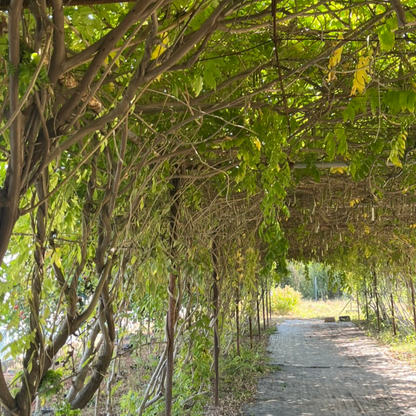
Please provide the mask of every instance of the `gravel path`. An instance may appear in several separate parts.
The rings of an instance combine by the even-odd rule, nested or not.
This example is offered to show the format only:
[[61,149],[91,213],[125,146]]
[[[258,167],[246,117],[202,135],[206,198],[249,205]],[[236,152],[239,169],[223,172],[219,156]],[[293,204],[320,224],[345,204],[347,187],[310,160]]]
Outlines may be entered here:
[[256,402],[245,408],[243,415],[248,416],[376,416],[416,415],[416,372],[403,363],[391,358],[383,348],[379,347],[351,323],[326,323],[316,320],[288,320],[278,326],[278,332],[271,336],[269,350],[272,358],[271,363],[280,367],[280,371],[276,371],[261,379],[259,383]]

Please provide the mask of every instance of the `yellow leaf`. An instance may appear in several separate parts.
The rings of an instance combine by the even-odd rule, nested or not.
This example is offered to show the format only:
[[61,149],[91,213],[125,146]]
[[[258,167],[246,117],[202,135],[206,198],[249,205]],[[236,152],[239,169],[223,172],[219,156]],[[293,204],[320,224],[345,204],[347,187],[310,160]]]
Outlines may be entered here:
[[[329,59],[329,63],[328,68],[330,71],[328,75],[327,81],[330,82],[336,78],[335,72],[334,68],[340,63],[343,49],[343,46],[340,46],[340,47],[334,50]],[[338,37],[338,39],[343,39],[343,37],[341,33]]]
[[360,199],[358,198],[356,199],[351,200],[349,204],[351,206],[349,207],[354,207],[356,205],[360,203]]
[[367,84],[369,83],[370,79],[369,73],[370,57],[360,57],[356,67],[356,70],[354,74],[353,85],[351,92],[351,95],[355,95],[357,93],[363,93]]
[[346,172],[347,168],[345,167],[339,167],[337,168],[330,168],[330,173],[335,174],[337,173],[342,174]]
[[260,140],[257,138],[254,140],[254,143],[258,150],[260,151],[262,145],[261,144]]
[[60,257],[56,257],[54,260],[54,264],[55,263],[57,267],[61,269],[62,267],[62,265]]
[[364,231],[366,234],[370,234],[370,229],[368,225],[365,225],[364,227]]
[[154,60],[160,57],[164,52],[167,47],[169,40],[167,33],[168,32],[164,32],[162,35],[161,41],[154,49],[151,56],[151,59]]

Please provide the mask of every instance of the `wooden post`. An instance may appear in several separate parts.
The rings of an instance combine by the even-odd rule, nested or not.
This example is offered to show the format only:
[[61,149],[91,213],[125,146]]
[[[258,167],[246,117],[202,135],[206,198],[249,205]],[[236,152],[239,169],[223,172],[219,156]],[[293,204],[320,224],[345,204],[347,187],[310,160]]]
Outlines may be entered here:
[[[167,343],[166,347],[167,353],[166,373],[165,396],[165,416],[171,416],[172,414],[173,394],[172,396],[173,386],[174,360],[174,344],[175,332],[176,310],[176,295],[177,269],[175,272],[171,272],[169,276],[168,293],[169,297],[168,304],[168,308],[166,320],[166,339]],[[178,238],[177,231],[177,226],[179,207],[179,192],[180,178],[175,178],[171,180],[172,189],[170,191],[170,199],[171,203],[170,212],[170,254],[172,259],[172,263],[174,266],[174,260],[177,256],[175,245]]]
[[415,333],[416,331],[416,314],[415,297],[415,293],[414,288],[413,279],[410,275],[409,281],[411,290],[412,307],[414,322]]
[[252,350],[253,346],[253,340],[252,323],[252,318],[250,314],[249,319],[249,329],[250,343],[250,347]]
[[392,293],[390,294],[391,304],[392,321],[393,327],[393,333],[395,337],[397,334],[396,324],[395,319],[394,302],[393,298],[393,294]]
[[260,317],[260,312],[259,297],[259,293],[257,293],[256,305],[257,315],[257,321],[258,333],[259,341],[261,338],[261,334]]
[[214,372],[215,376],[214,381],[214,402],[215,406],[219,406],[219,353],[220,349],[219,336],[218,326],[219,306],[219,295],[218,280],[217,267],[218,263],[217,248],[216,243],[214,238],[212,249],[213,273],[213,282],[212,286],[213,290],[213,308],[214,330]]
[[265,297],[266,307],[266,316],[267,326],[268,328],[270,324],[269,311],[269,298],[267,288],[267,283],[266,285],[266,290],[265,294],[266,298]]
[[176,300],[175,296],[176,290],[176,277],[172,272],[169,277],[169,294],[168,311],[166,323],[167,355],[166,380],[165,403],[165,416],[171,416],[172,412],[172,398],[173,400],[172,392],[173,388],[174,356],[174,338],[175,316]]
[[237,355],[240,356],[240,333],[239,314],[239,288],[237,288],[236,301],[236,339]]
[[377,326],[379,332],[381,329],[380,315],[379,302],[378,292],[377,283],[377,274],[374,268],[373,271],[374,287],[374,291],[376,303],[376,308],[377,322]]
[[360,321],[360,307],[359,296],[359,292],[357,288],[357,309],[358,321]]

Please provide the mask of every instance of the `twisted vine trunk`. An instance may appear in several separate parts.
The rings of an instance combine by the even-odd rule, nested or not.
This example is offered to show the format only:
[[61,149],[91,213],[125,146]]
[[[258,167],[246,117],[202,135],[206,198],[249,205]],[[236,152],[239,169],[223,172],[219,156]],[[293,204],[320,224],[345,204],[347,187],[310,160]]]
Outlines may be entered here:
[[[34,337],[29,346],[24,357],[23,362],[22,384],[20,389],[15,398],[19,416],[31,415],[31,405],[41,380],[42,375],[45,364],[44,359],[45,355],[43,329],[40,323],[40,309],[42,286],[44,274],[44,262],[47,220],[48,214],[48,203],[44,202],[38,208],[36,214],[36,225],[33,230],[36,236],[34,254],[36,264],[32,276],[30,306],[30,317],[29,322],[30,328],[30,332]],[[48,185],[48,175],[45,171],[36,183],[36,189],[38,198],[41,202],[47,193]]]

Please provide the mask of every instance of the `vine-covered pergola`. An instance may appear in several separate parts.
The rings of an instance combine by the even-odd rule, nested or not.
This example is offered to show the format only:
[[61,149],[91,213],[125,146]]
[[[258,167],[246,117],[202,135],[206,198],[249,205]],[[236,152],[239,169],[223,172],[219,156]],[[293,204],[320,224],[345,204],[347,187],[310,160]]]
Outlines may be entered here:
[[[413,291],[413,253],[415,241],[415,120],[416,86],[415,53],[416,1],[366,1],[140,0],[133,2],[38,0],[0,1],[0,64],[3,68],[0,86],[0,280],[0,322],[12,339],[5,352],[14,359],[23,355],[22,372],[11,387],[0,369],[0,403],[12,415],[29,416],[48,383],[66,380],[64,406],[69,415],[106,391],[105,412],[111,414],[115,370],[126,322],[150,322],[163,347],[147,388],[132,393],[135,414],[142,415],[154,407],[168,415],[179,414],[182,401],[213,392],[213,402],[218,404],[220,353],[235,343],[239,354],[241,330],[261,332],[261,319],[267,323],[270,313],[270,289],[284,270],[286,259],[320,259],[345,272],[344,286],[368,296],[371,277],[378,319],[383,319],[380,286],[391,295],[391,303]],[[83,341],[82,351],[71,351],[73,339]],[[214,383],[211,387],[211,353],[213,360]],[[189,375],[186,387],[179,379]]]

